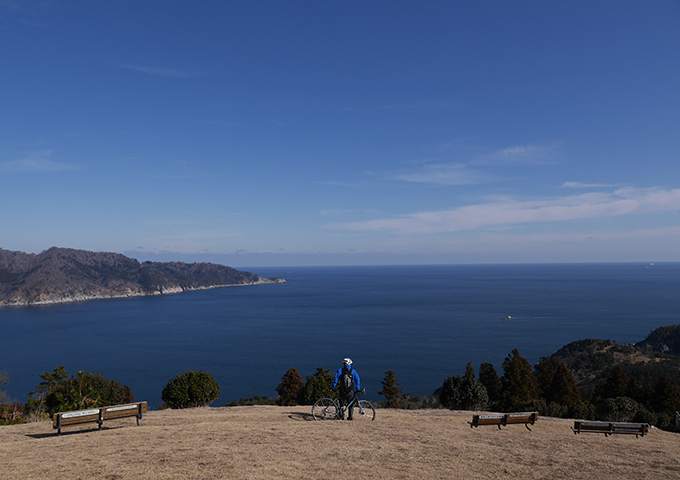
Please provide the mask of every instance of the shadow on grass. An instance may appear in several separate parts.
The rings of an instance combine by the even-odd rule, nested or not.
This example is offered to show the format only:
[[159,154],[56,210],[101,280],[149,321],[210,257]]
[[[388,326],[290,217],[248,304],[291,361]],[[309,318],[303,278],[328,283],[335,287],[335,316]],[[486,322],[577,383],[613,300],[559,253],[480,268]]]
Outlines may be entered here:
[[297,421],[314,421],[314,419],[311,413],[295,412],[287,414],[290,419]]
[[67,430],[63,429],[60,435],[55,428],[53,431],[46,433],[32,434],[28,434],[25,436],[37,439],[46,438],[61,437],[80,434],[83,434],[91,432],[102,432],[112,430],[117,430],[123,428],[131,428],[123,425],[117,426],[104,426],[100,429],[96,426],[92,428],[87,428],[81,425],[80,424],[81,429],[71,429]]

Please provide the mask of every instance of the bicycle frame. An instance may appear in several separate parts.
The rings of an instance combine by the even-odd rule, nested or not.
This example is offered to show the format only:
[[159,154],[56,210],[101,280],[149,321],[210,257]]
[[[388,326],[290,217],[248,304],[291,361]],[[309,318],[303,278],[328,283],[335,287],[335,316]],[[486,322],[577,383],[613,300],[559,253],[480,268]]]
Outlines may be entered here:
[[359,398],[365,394],[365,389],[356,392],[350,397],[343,397],[342,400],[348,400],[346,405],[342,406],[339,398],[332,399],[327,397],[319,398],[312,408],[312,415],[315,420],[322,420],[343,419],[347,411],[358,408],[358,414],[359,418],[363,418],[371,420],[375,420],[375,409],[371,403]]
[[354,405],[359,408],[360,415],[365,415],[362,405],[358,401],[359,397],[366,393],[364,388],[361,392],[355,392],[351,399],[344,407],[340,406],[339,398],[334,399],[335,406],[336,404],[337,414],[340,416],[344,416],[345,413]]

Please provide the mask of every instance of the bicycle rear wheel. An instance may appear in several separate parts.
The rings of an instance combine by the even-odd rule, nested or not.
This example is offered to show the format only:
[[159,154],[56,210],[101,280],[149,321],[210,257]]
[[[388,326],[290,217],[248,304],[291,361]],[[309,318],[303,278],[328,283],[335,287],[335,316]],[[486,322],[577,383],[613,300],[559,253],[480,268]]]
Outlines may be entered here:
[[337,405],[332,399],[328,398],[321,398],[314,403],[312,410],[312,415],[315,420],[335,420],[339,418],[337,412]]
[[353,416],[354,420],[367,420],[374,421],[376,414],[374,406],[368,401],[364,400],[358,400],[357,405],[354,409]]

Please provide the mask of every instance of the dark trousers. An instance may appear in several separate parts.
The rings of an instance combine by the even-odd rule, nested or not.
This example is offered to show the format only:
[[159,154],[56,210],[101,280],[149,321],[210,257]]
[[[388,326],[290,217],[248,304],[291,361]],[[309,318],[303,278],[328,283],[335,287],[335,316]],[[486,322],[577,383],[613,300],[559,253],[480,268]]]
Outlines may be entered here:
[[[337,398],[342,409],[354,399],[354,392],[350,392],[350,393],[343,395],[341,392]],[[348,420],[353,420],[353,416],[354,404],[352,404],[349,409]]]

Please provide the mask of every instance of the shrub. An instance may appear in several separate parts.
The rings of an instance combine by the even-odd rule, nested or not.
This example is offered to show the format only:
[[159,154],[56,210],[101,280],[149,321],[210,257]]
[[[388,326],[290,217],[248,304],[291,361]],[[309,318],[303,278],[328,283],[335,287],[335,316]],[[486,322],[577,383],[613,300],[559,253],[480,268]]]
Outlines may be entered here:
[[330,371],[321,367],[317,367],[316,372],[306,378],[302,396],[302,403],[309,405],[314,404],[315,401],[322,397],[335,398],[336,394],[331,387],[333,379],[333,376]]
[[630,422],[636,415],[641,407],[636,401],[628,397],[616,397],[614,398],[608,398],[598,405],[596,412],[597,419],[612,422]]
[[279,395],[279,405],[284,406],[292,406],[302,402],[305,385],[297,369],[292,368],[283,375],[281,383],[277,386],[276,390]]
[[177,409],[207,406],[218,398],[220,394],[220,389],[218,384],[210,374],[204,371],[187,370],[183,373],[170,380],[163,389],[161,398],[169,408]]
[[10,425],[14,424],[25,423],[26,421],[25,417],[26,417],[25,407],[21,404],[17,402],[10,404],[0,404],[0,425]]

